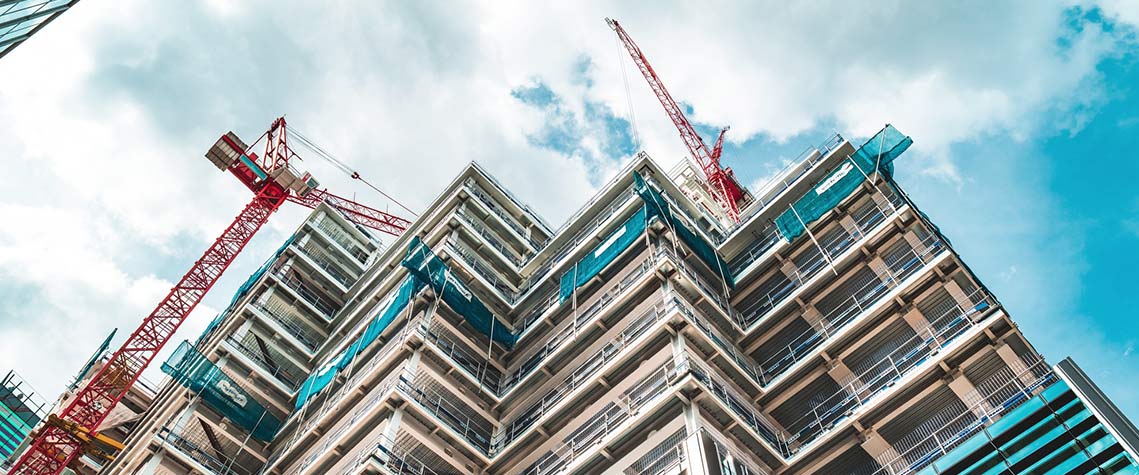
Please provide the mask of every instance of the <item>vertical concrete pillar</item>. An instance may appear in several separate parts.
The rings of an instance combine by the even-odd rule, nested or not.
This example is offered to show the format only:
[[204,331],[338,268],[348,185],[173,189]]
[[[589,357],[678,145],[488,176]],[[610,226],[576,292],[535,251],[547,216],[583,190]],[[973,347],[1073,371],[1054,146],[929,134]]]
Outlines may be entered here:
[[852,217],[848,214],[844,213],[839,219],[839,223],[849,234],[853,236],[857,236],[861,232],[859,229],[857,224]]
[[887,277],[892,277],[893,273],[887,266],[881,256],[876,253],[868,257],[867,264],[878,276],[881,280],[886,280]]
[[812,304],[807,304],[803,309],[802,318],[817,331],[826,334],[824,330],[827,323],[819,310]]
[[799,271],[798,266],[791,260],[789,259],[782,262],[779,270],[786,276],[790,278],[795,278],[798,274]]
[[1027,366],[1024,362],[1005,341],[1001,341],[994,348],[997,354],[1002,360],[1017,377],[1020,382],[1025,385],[1030,385],[1035,381],[1035,376],[1029,371]]
[[860,445],[867,453],[881,464],[886,465],[893,461],[898,455],[897,451],[879,434],[875,428],[868,428],[859,434]]
[[687,436],[684,445],[688,462],[688,475],[709,475],[708,468],[710,460],[709,454],[704,452],[703,436],[700,431],[701,425],[698,410],[693,403],[689,402],[684,405],[683,413]]
[[846,391],[852,394],[861,390],[863,384],[856,374],[855,375],[843,361],[836,359],[827,362],[828,369],[826,373]]
[[914,232],[911,228],[903,234],[903,237],[913,249],[918,256],[922,256],[925,261],[928,248]]
[[970,302],[970,298],[963,290],[957,282],[950,278],[947,278],[944,287],[960,308],[965,309],[972,308],[973,304]]
[[954,393],[967,407],[972,412],[979,418],[983,417],[991,412],[993,408],[984,397],[960,370],[958,369],[949,373],[946,377],[947,385]]
[[[935,331],[931,323],[914,305],[910,304],[906,308],[902,318],[914,331],[922,340],[930,339],[935,337]],[[935,339],[934,343],[939,344],[942,342]]]

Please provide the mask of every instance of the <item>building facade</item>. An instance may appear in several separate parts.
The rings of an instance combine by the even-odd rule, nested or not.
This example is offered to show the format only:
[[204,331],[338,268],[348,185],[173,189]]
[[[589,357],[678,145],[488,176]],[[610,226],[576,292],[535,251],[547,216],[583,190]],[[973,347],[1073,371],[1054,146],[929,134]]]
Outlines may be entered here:
[[[474,163],[449,184],[406,233],[384,249],[369,235],[326,207],[317,210],[249,281],[199,341],[185,342],[163,368],[171,376],[128,438],[127,447],[103,473],[124,474],[597,474],[660,475],[998,473],[959,470],[943,456],[972,461],[986,444],[1003,447],[994,427],[1044,418],[1026,410],[1085,401],[1064,372],[1049,366],[943,236],[892,179],[890,163],[910,142],[889,126],[860,148],[836,135],[806,152],[762,190],[754,190],[740,224],[729,224],[693,190],[690,166],[665,171],[642,152],[559,229],[553,229]],[[1080,447],[1101,473],[1134,473],[1135,454],[1117,420],[1106,422],[1101,410],[1086,427]],[[1096,442],[1109,448],[1091,453]]]
[[12,0],[0,2],[0,59],[18,46],[77,3],[80,0]]
[[26,438],[45,416],[48,408],[46,401],[38,394],[17,374],[13,371],[9,371],[0,381],[0,467],[6,467],[18,450],[24,443]]

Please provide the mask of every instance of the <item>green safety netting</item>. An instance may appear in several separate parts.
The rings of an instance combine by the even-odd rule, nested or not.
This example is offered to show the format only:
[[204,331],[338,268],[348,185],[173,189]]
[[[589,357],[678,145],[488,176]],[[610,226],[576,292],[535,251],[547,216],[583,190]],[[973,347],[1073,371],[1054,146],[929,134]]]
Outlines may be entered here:
[[646,217],[646,208],[642,207],[619,228],[611,233],[595,248],[561,276],[559,294],[560,301],[564,301],[570,297],[576,289],[597,275],[635,242],[645,229]]
[[518,335],[513,333],[507,326],[499,321],[490,311],[450,269],[431,250],[419,237],[413,237],[402,265],[411,271],[418,278],[425,281],[440,295],[450,308],[461,315],[477,330],[487,335],[510,350],[518,340]]
[[912,144],[912,139],[903,135],[891,125],[887,125],[846,159],[841,162],[835,169],[774,220],[781,235],[790,242],[805,232],[806,225],[820,218],[848,196],[876,171],[880,171],[888,175],[893,172],[892,162]]
[[202,400],[232,422],[249,431],[255,439],[267,442],[271,441],[280,429],[283,421],[269,412],[267,408],[201,353],[188,341],[183,341],[166,362],[162,363],[162,370],[183,386],[198,394]]
[[634,187],[637,193],[646,204],[647,220],[659,216],[695,254],[699,256],[712,271],[720,276],[729,288],[734,288],[734,279],[727,264],[717,252],[714,247],[695,231],[688,227],[681,219],[674,215],[669,205],[660,192],[648,184],[638,173],[634,172]]
[[380,310],[356,340],[330,361],[309,375],[298,391],[294,409],[299,410],[306,402],[326,388],[341,371],[347,367],[355,357],[370,346],[408,305],[412,297],[426,286],[421,280],[412,275],[406,278],[394,293],[390,295],[384,303],[379,306]]
[[199,336],[195,342],[195,347],[207,340],[218,327],[223,320],[230,314],[240,299],[244,297],[268,270],[276,260],[294,240],[296,236],[292,235],[253,273],[246,280],[237,290],[226,309],[217,315],[215,317]]

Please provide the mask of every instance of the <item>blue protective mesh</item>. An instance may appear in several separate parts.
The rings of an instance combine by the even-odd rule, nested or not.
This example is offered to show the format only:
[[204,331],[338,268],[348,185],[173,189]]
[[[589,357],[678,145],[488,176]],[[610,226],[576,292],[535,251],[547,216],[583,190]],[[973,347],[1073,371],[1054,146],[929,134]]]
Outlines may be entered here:
[[463,316],[472,327],[485,334],[508,349],[513,348],[519,338],[508,327],[497,319],[485,305],[471,291],[431,250],[419,237],[413,237],[402,265],[418,278],[426,282],[439,294],[451,309]]
[[295,409],[300,409],[306,402],[326,388],[341,371],[348,367],[355,357],[371,345],[408,305],[412,297],[426,285],[413,275],[407,277],[398,288],[379,308],[381,309],[356,340],[326,364],[312,373],[304,382],[298,392],[295,404]]
[[187,341],[183,341],[167,361],[162,364],[162,370],[183,386],[198,394],[204,402],[234,423],[250,432],[255,439],[268,442],[272,440],[280,429],[282,422],[279,418],[268,412],[265,406],[244,389]]
[[668,201],[662,196],[660,192],[648,184],[638,173],[634,172],[634,188],[646,205],[647,220],[658,217],[666,222],[671,230],[716,274],[722,278],[729,288],[734,288],[735,282],[728,265],[716,251],[714,247],[695,231],[688,227],[683,220],[675,216]]
[[646,207],[641,207],[636,213],[627,220],[622,226],[611,233],[596,247],[562,275],[559,284],[559,295],[560,301],[564,301],[570,297],[576,289],[597,275],[635,242],[642,234],[645,228],[646,218]]
[[880,170],[888,176],[893,171],[892,162],[912,144],[912,140],[902,134],[889,124],[847,158],[842,161],[836,168],[774,220],[781,235],[790,242],[805,232],[805,225],[818,219],[835,207],[860,186],[869,176]]

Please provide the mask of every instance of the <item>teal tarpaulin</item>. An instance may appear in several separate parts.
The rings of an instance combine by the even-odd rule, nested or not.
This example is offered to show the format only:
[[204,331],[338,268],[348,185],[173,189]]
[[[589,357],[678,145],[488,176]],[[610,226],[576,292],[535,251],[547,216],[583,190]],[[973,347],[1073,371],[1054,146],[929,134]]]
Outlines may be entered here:
[[638,173],[634,172],[634,186],[637,193],[646,204],[647,219],[660,216],[690,249],[701,258],[714,273],[720,275],[729,288],[734,288],[734,279],[727,264],[716,251],[714,247],[695,231],[690,228],[680,219],[674,215],[669,204],[658,191],[647,183]]
[[470,290],[465,283],[461,282],[419,237],[413,237],[402,265],[407,268],[418,278],[425,281],[440,295],[450,308],[460,314],[477,330],[487,335],[510,350],[518,340],[518,336],[496,318],[490,311]]
[[326,364],[312,373],[304,382],[298,392],[295,404],[295,409],[300,409],[307,401],[327,387],[339,373],[349,365],[356,356],[368,348],[396,318],[407,306],[413,296],[419,292],[426,285],[421,280],[412,275],[406,278],[397,289],[379,308],[381,309],[356,340]]
[[206,403],[232,422],[249,431],[255,439],[267,442],[271,441],[280,429],[283,422],[271,413],[247,391],[204,356],[187,341],[183,341],[167,361],[162,364],[162,370],[183,386],[198,394]]
[[879,171],[887,175],[893,172],[892,162],[912,144],[912,140],[898,132],[889,124],[842,162],[836,168],[775,219],[775,223],[781,235],[790,242],[805,232],[805,225],[817,220],[841,202],[862,184],[867,177]]
[[296,236],[292,235],[275,251],[271,257],[264,262],[262,266],[255,271],[238,289],[226,310],[223,314],[228,314],[242,297],[244,297],[253,286],[268,270],[277,259],[293,241]]
[[559,295],[560,301],[564,301],[570,297],[576,288],[584,284],[597,275],[635,242],[645,229],[646,217],[646,208],[642,206],[637,212],[626,221],[622,226],[611,233],[595,248],[561,276]]

